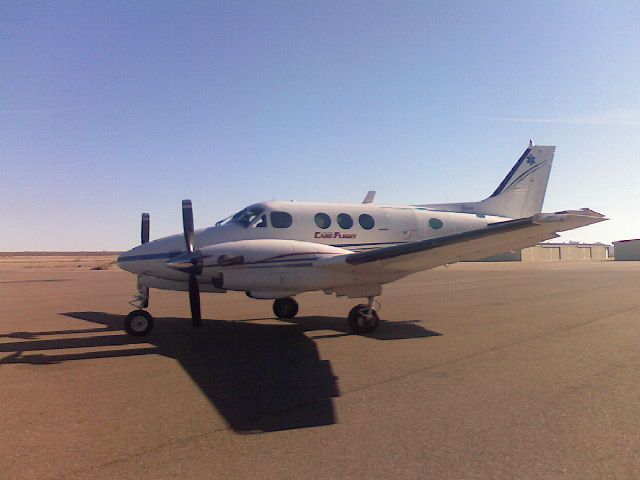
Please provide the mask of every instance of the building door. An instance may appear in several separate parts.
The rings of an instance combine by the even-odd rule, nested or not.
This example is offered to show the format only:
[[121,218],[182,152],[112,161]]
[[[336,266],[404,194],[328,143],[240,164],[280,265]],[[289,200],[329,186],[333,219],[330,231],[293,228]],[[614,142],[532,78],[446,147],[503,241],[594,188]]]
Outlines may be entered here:
[[591,247],[580,247],[577,249],[580,253],[579,258],[582,259],[591,259],[592,257],[592,252]]
[[543,247],[543,260],[546,261],[559,261],[560,259],[560,247]]

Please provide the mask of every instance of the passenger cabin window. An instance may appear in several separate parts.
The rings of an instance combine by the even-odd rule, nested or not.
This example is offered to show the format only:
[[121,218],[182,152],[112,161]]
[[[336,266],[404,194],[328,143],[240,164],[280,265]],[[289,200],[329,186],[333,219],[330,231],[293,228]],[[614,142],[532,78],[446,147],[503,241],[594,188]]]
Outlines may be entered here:
[[367,230],[369,230],[373,228],[375,224],[373,217],[367,214],[363,214],[359,216],[359,223],[361,227]]
[[317,213],[314,218],[315,223],[319,228],[324,229],[329,228],[331,224],[331,219],[329,215],[321,212],[322,213]]
[[440,219],[436,218],[430,218],[428,224],[429,222],[429,226],[433,229],[439,229],[443,227],[443,223]]
[[289,213],[280,211],[274,211],[270,213],[271,225],[276,228],[289,228],[292,224],[292,217]]
[[340,213],[337,217],[337,221],[340,227],[344,229],[350,229],[353,225],[353,220],[351,216],[345,213]]

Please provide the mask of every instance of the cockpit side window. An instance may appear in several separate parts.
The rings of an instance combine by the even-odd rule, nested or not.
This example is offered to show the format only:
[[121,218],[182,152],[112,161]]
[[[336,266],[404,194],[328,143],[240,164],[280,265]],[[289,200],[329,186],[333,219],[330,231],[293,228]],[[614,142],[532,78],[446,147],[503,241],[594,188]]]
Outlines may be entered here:
[[259,218],[259,219],[255,225],[255,227],[267,227],[267,225],[266,214],[262,214]]
[[252,207],[248,207],[228,218],[216,223],[216,225],[220,225],[228,223],[238,224],[244,227],[257,226],[263,227],[267,226],[265,213],[263,208]]
[[289,213],[281,211],[272,211],[270,214],[271,225],[276,228],[287,228],[291,226],[293,221],[292,217]]
[[234,214],[230,221],[232,223],[234,223],[239,224],[244,226],[248,226],[249,218],[249,214],[247,210],[243,210],[239,212],[235,214]]

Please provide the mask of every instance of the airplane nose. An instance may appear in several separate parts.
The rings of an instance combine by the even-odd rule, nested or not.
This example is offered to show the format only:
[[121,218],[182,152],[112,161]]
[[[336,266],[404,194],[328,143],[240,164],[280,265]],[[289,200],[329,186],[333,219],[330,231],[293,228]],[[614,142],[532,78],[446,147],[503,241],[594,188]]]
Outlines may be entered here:
[[184,243],[184,239],[180,236],[175,238],[160,239],[140,245],[136,246],[130,250],[118,256],[117,261],[119,268],[137,275],[152,275],[166,273],[169,269],[165,266],[165,262],[170,258],[169,252],[176,249],[178,242]]
[[122,269],[131,273],[138,274],[138,261],[140,245],[130,250],[119,255],[117,259],[117,265]]
[[127,271],[132,271],[127,267],[129,267],[127,259],[127,257],[131,255],[131,251],[128,251],[121,254],[117,257],[117,264],[120,269]]

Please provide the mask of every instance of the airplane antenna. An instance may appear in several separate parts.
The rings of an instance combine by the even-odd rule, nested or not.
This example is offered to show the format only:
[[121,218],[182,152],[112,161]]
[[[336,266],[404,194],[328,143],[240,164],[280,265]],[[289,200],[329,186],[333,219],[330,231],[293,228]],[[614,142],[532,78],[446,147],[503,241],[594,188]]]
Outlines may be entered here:
[[362,202],[364,204],[372,203],[376,194],[376,191],[368,191],[368,192]]

